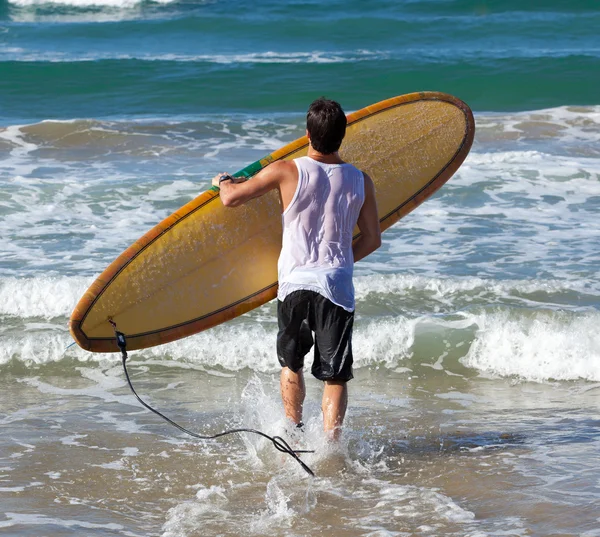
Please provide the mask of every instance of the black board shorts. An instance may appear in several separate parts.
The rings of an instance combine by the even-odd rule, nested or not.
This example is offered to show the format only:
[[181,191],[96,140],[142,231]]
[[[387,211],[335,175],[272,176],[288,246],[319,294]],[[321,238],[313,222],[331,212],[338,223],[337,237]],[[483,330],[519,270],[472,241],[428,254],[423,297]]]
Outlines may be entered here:
[[290,293],[283,301],[278,301],[278,321],[277,352],[280,365],[297,372],[304,367],[304,358],[314,344],[314,358],[311,372],[319,380],[347,381],[353,378],[352,367],[353,362],[352,347],[352,336],[354,312],[349,312],[315,291],[300,290]]

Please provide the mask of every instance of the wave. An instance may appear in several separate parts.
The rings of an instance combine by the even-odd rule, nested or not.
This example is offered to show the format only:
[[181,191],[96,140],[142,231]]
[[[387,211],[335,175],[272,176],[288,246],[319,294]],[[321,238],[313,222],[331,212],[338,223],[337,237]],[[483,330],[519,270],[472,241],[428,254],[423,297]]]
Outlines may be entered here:
[[93,282],[93,278],[79,277],[62,277],[42,276],[31,278],[18,278],[12,277],[0,278],[0,316],[9,316],[21,319],[38,318],[49,320],[59,317],[68,317],[79,299]]
[[[473,16],[479,16],[496,12],[531,11],[534,16],[539,7],[533,7],[529,10],[520,2],[516,1],[508,2],[504,0],[499,0],[488,2],[488,7],[479,11],[473,11],[472,2],[465,0],[461,0],[448,5],[437,6],[439,10],[449,14],[455,12],[469,14]],[[143,3],[149,0],[7,0],[9,4],[25,6],[51,4],[88,5],[125,5]],[[555,12],[560,13],[595,11],[594,7],[585,0],[570,2],[566,5],[561,0],[555,0],[551,2],[546,2],[544,12],[549,13]],[[426,14],[429,10],[429,6],[419,6],[419,2],[407,2],[407,12],[417,12],[422,11]],[[163,4],[180,3],[182,0],[150,0],[153,3]],[[350,2],[350,8],[354,3],[354,8],[360,7],[362,3]],[[196,0],[196,4],[204,4],[207,2],[200,0]],[[422,2],[427,4],[432,2]]]
[[245,147],[264,152],[257,156],[261,157],[279,148],[294,137],[302,134],[299,115],[268,115],[263,116],[238,114],[214,114],[201,117],[177,120],[172,118],[137,120],[103,121],[90,119],[50,120],[24,125],[10,125],[0,128],[0,150],[22,157],[30,153],[33,158],[49,158],[78,161],[83,159],[97,161],[110,156],[126,155],[135,157],[160,158],[170,154],[177,155],[193,154],[197,158],[207,153],[215,155],[222,149],[233,147]]
[[[446,313],[472,307],[499,304],[519,305],[525,307],[536,307],[579,310],[600,305],[600,286],[597,281],[579,279],[575,281],[551,280],[495,280],[480,278],[440,278],[414,275],[388,274],[361,276],[355,278],[357,309],[370,308],[376,315],[388,313],[390,304],[400,305],[409,302],[419,306],[421,312],[431,314],[440,313],[442,308]],[[0,316],[22,321],[41,319],[65,322],[80,298],[95,279],[94,277],[72,276],[36,276],[23,278],[15,277],[0,277]],[[259,315],[251,312],[247,316]]]
[[596,313],[579,316],[573,316],[563,312],[537,314],[501,311],[489,315],[479,316],[477,320],[478,328],[475,338],[467,354],[461,361],[465,366],[474,368],[484,373],[502,377],[507,376],[516,376],[530,381],[583,379],[593,381],[600,381],[600,334],[597,329],[597,324],[600,320],[600,314]]
[[103,7],[116,8],[129,8],[143,4],[172,4],[179,3],[180,0],[8,0],[8,3],[17,7],[26,7],[30,8],[34,7],[57,6],[66,6],[74,8]]
[[[217,63],[213,61],[119,60],[110,59],[81,62],[29,62],[7,61],[0,63],[0,68],[7,80],[18,81],[18,84],[5,84],[0,93],[0,102],[5,103],[3,118],[47,118],[51,109],[56,118],[81,117],[109,117],[188,114],[191,110],[199,113],[276,112],[306,109],[307,94],[298,90],[298,80],[319,80],[319,94],[333,95],[349,109],[358,108],[403,92],[423,90],[441,90],[457,95],[477,111],[527,110],[536,107],[556,107],[570,103],[597,104],[593,75],[598,70],[598,59],[583,56],[555,59],[545,58],[498,60],[491,63],[459,61],[431,65],[418,58],[387,59],[370,57],[374,50],[362,56],[352,55],[352,69],[346,60],[339,61],[337,54],[314,56],[312,52],[303,52],[305,59],[291,66],[281,60],[297,62],[298,58],[279,56],[272,58],[253,53],[244,56],[255,59],[249,63]],[[556,72],[566,71],[574,73],[570,78],[556,81]],[[245,92],[239,89],[252,81],[253,92]],[[543,84],[547,91],[541,94],[536,88]],[[103,99],[98,99],[98,88],[102,88]],[[42,84],[45,90],[41,97],[39,91]],[[357,57],[368,61],[354,61]]]
[[[600,381],[600,336],[595,328],[600,320],[598,311],[579,314],[561,311],[526,311],[510,308],[497,308],[491,311],[463,312],[448,316],[425,316],[413,319],[399,316],[357,321],[353,344],[356,368],[385,368],[400,373],[423,375],[456,375],[466,377],[478,374],[488,377],[507,377],[537,382],[579,380]],[[140,364],[197,369],[220,375],[247,369],[265,373],[277,372],[278,368],[274,345],[277,330],[275,322],[262,324],[240,322],[220,326],[197,335],[165,345],[131,353],[130,359]],[[0,346],[0,369],[22,369],[18,364],[43,375],[44,366],[57,365],[62,368],[73,368],[78,363],[117,364],[121,358],[116,354],[91,354],[72,345],[66,327],[33,322],[25,323],[21,331],[4,334]]]
[[[555,281],[487,281],[479,278],[447,280],[414,276],[384,275],[357,278],[357,318],[354,342],[356,368],[386,368],[397,372],[470,376],[477,372],[486,376],[515,377],[532,381],[585,379],[600,382],[600,336],[595,328],[600,320],[598,309],[600,290],[592,290],[584,284]],[[111,363],[118,361],[118,355],[88,353],[73,345],[67,329],[67,316],[92,280],[78,277],[42,277],[24,279],[0,278],[0,314],[3,336],[0,342],[0,367],[42,367],[53,364],[69,368],[76,362]],[[270,303],[231,322],[182,340],[132,353],[135,360],[179,367],[193,367],[215,373],[248,369],[263,372],[277,372],[274,344],[277,330],[274,304]],[[569,306],[576,299],[588,306]],[[413,311],[406,312],[412,302]]]
[[[529,9],[520,2],[489,2],[474,9],[472,2],[466,1],[454,1],[450,3],[430,2],[404,2],[401,10],[378,6],[366,13],[362,2],[351,1],[335,2],[331,6],[331,12],[326,14],[324,20],[355,19],[360,21],[370,16],[386,20],[416,22],[447,21],[477,24],[496,22],[527,22],[538,21],[546,24],[550,20],[564,23],[574,18],[585,16],[590,13],[595,13],[595,9],[588,0],[571,1],[567,6],[563,1],[546,2],[542,9],[538,6]],[[73,10],[96,8],[129,10],[133,7],[166,6],[176,5],[185,13],[207,5],[212,7],[212,12],[228,16],[233,8],[241,17],[256,16],[256,8],[254,4],[245,2],[223,3],[206,0],[197,0],[190,2],[179,0],[6,0],[9,6],[22,9],[34,9],[54,7],[67,7]],[[262,17],[281,19],[293,18],[300,19],[311,15],[300,3],[292,2],[283,9],[279,2],[263,2],[260,11]]]
[[28,62],[73,63],[115,60],[121,61],[214,63],[226,65],[243,64],[344,64],[368,61],[399,61],[406,56],[427,63],[454,63],[458,58],[470,62],[501,60],[552,58],[600,58],[600,48],[545,49],[506,49],[483,52],[474,51],[470,49],[456,49],[446,52],[437,50],[429,51],[423,48],[415,49],[405,48],[400,51],[358,49],[329,51],[325,50],[295,51],[287,52],[270,50],[244,53],[218,53],[210,54],[145,52],[141,51],[130,52],[106,51],[73,52],[41,51],[19,47],[0,47],[0,52],[4,57],[3,61]]
[[270,51],[246,53],[222,54],[204,54],[148,53],[138,52],[129,54],[125,53],[105,52],[66,53],[62,52],[41,52],[15,47],[0,48],[0,53],[4,54],[4,61],[30,62],[70,63],[93,62],[103,60],[157,62],[188,62],[225,65],[240,64],[325,64],[336,63],[340,64],[391,59],[391,54],[384,51],[354,50],[333,52],[321,50],[286,52]]
[[[164,142],[170,135],[175,141],[185,142],[183,135],[198,139],[203,132],[210,131],[211,140],[220,134],[225,135],[241,128],[241,135],[266,138],[267,132],[256,132],[261,128],[270,129],[282,137],[276,141],[281,145],[290,140],[289,135],[301,133],[301,126],[304,120],[304,112],[295,113],[212,113],[178,119],[172,116],[164,117],[112,120],[83,119],[47,120],[25,125],[8,125],[0,128],[0,146],[15,147],[31,150],[41,145],[55,147],[69,147],[90,146],[96,143],[112,150],[135,140],[147,144],[159,139]],[[600,141],[600,105],[566,106],[513,113],[491,113],[479,112],[475,114],[477,127],[475,145],[470,158],[470,163],[483,164],[504,162],[512,164],[519,161],[547,161],[549,156],[534,149],[522,149],[506,151],[482,152],[483,146],[489,144],[559,140],[569,144],[582,143],[590,149],[588,154],[579,152],[581,157],[600,155],[597,145]]]

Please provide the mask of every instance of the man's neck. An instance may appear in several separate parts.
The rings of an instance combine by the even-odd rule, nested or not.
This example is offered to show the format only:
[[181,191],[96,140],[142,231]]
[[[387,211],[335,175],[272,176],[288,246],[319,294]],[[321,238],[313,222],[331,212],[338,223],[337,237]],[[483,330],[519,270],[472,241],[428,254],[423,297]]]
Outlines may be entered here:
[[317,151],[309,145],[307,156],[317,161],[328,164],[343,164],[344,162],[340,157],[338,151],[330,154],[324,154]]

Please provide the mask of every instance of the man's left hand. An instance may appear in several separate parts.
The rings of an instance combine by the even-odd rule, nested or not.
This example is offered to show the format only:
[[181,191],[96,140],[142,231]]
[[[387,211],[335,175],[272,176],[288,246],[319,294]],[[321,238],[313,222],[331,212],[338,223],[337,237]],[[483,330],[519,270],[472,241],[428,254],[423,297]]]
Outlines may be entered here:
[[239,183],[244,182],[248,179],[244,177],[237,177],[231,176],[225,172],[224,172],[217,174],[212,180],[212,185],[220,188],[220,178],[224,176],[225,175],[229,175],[231,178],[231,182],[236,184]]
[[212,179],[212,185],[218,187],[220,187],[219,182],[221,177],[225,175],[230,175],[225,172],[222,172],[218,174]]

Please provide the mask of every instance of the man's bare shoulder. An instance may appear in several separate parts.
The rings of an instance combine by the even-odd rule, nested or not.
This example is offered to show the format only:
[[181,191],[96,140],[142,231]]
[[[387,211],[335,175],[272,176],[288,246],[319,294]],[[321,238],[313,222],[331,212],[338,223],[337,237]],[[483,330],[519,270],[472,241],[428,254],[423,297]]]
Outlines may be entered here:
[[370,188],[374,188],[374,184],[372,178],[363,170],[360,171],[364,174],[363,175],[365,184],[365,187]]
[[298,172],[295,164],[293,161],[279,160],[269,164],[258,174],[268,177],[270,181],[274,182],[280,186],[290,182],[297,181]]
[[297,169],[295,164],[293,160],[278,160],[269,164],[266,169],[270,169],[272,172],[276,173],[287,174],[291,172],[295,172]]

